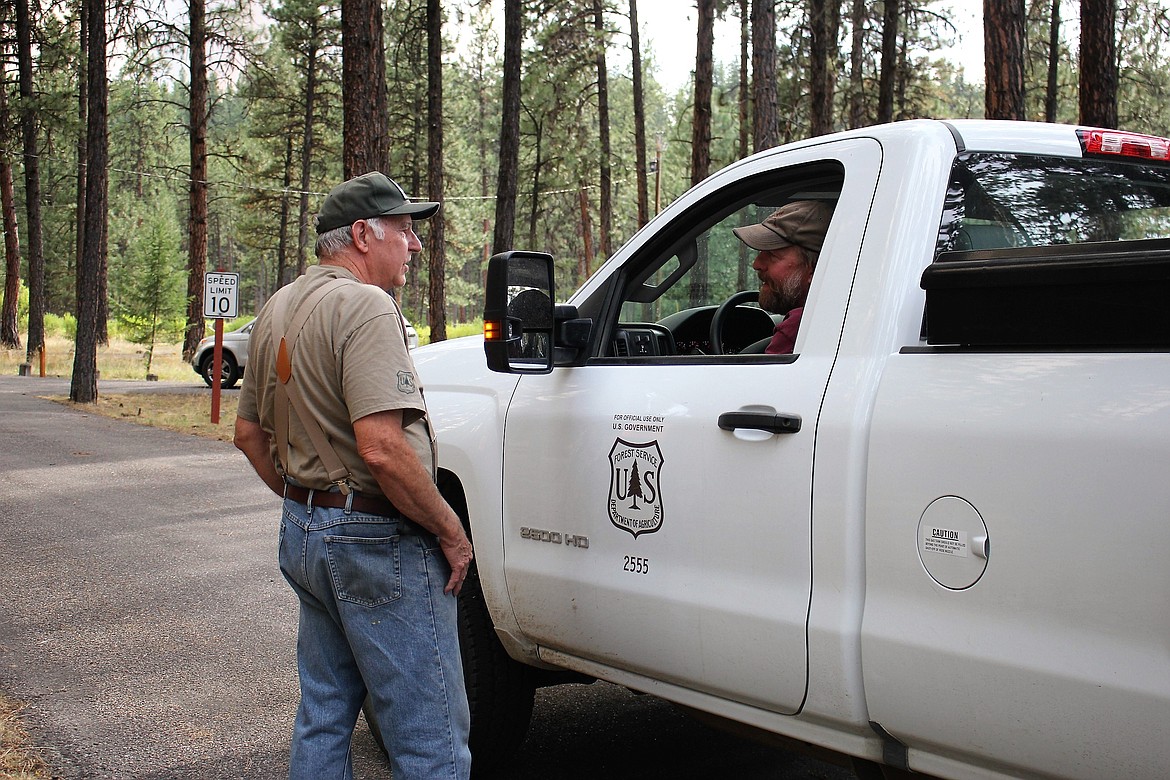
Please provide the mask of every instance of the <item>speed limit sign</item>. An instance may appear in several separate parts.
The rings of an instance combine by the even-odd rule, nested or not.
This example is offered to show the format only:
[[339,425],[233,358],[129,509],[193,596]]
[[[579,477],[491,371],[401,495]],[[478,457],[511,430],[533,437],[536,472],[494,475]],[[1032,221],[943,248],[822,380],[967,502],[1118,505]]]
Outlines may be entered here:
[[237,273],[209,272],[205,274],[204,303],[204,317],[211,319],[234,319],[237,315],[237,310],[239,279]]

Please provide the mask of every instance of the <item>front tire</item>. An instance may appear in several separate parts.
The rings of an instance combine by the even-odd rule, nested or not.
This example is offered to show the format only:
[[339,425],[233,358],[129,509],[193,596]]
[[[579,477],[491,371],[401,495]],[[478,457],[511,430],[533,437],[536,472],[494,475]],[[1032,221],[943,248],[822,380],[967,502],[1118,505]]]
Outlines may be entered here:
[[[235,386],[242,374],[234,357],[225,350],[222,356],[220,378],[221,388],[229,389]],[[210,350],[200,363],[200,374],[209,387],[213,387],[214,375],[213,365],[214,353]]]
[[471,716],[470,748],[472,756],[473,777],[485,777],[506,765],[516,752],[526,736],[532,714],[536,685],[532,670],[509,656],[497,636],[485,603],[477,570],[473,564],[459,596],[459,627],[461,652]]

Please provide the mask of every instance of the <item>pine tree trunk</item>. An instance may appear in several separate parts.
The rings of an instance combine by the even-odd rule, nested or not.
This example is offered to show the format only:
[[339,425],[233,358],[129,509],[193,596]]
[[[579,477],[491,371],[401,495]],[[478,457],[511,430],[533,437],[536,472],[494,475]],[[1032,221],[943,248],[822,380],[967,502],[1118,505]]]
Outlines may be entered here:
[[105,7],[104,0],[83,0],[88,4],[89,39],[88,68],[87,151],[86,202],[84,244],[81,262],[78,267],[79,291],[75,355],[69,398],[76,403],[94,403],[97,399],[97,321],[99,308],[101,257],[103,250],[104,216],[107,209],[107,192],[108,160]]
[[840,0],[811,0],[809,10],[811,32],[810,51],[810,71],[811,133],[815,137],[833,132],[833,110],[835,86],[835,65],[838,48],[837,39],[840,21]]
[[897,65],[897,48],[899,33],[901,10],[901,0],[883,0],[883,14],[881,44],[881,69],[879,79],[879,89],[877,113],[877,122],[882,123],[892,122],[894,110],[895,84]]
[[[713,56],[714,25],[716,0],[698,0],[698,16],[694,97],[694,113],[692,135],[691,184],[698,184],[710,174],[710,148],[712,129]],[[692,301],[709,301],[708,266],[705,242],[700,242],[698,262],[690,275],[689,291]]]
[[910,62],[909,51],[910,47],[908,27],[910,23],[912,8],[912,0],[903,0],[901,16],[906,22],[901,28],[897,49],[897,64],[895,68],[895,78],[894,117],[895,121],[901,121],[909,118],[906,109],[906,90],[910,77]]
[[589,206],[586,182],[581,182],[578,190],[580,214],[580,233],[583,250],[578,260],[577,279],[579,284],[588,279],[593,261],[594,252],[591,232],[592,228],[589,213]]
[[[428,120],[428,200],[442,202],[444,191],[442,43],[442,26],[443,16],[440,0],[427,0]],[[445,288],[445,218],[441,209],[430,221],[428,233],[428,320],[431,343],[447,340],[447,327]]]
[[696,59],[694,82],[694,109],[692,127],[691,183],[696,184],[708,177],[710,170],[710,150],[712,127],[713,60],[714,24],[716,0],[698,0],[698,17]]
[[647,149],[640,41],[636,0],[629,0],[629,9],[631,29],[633,107],[635,128],[636,187],[637,191],[638,227],[643,227],[649,218]]
[[776,85],[776,24],[774,0],[752,0],[751,16],[752,32],[752,77],[754,150],[758,151],[776,146],[779,142],[779,122]]
[[532,147],[535,157],[533,165],[532,182],[530,201],[528,241],[529,246],[536,246],[536,237],[539,212],[539,201],[541,190],[541,176],[544,164],[543,151],[543,126],[540,122],[536,122],[533,131],[533,140]]
[[16,15],[17,49],[25,178],[25,197],[28,245],[27,250],[29,301],[27,345],[27,359],[31,364],[44,349],[45,275],[42,234],[41,197],[36,123],[37,119],[33,103],[33,70],[29,0],[16,0]]
[[[739,0],[740,34],[740,45],[738,119],[738,158],[742,159],[750,154],[750,142],[749,55],[751,39],[750,34],[750,13],[749,0]],[[739,259],[737,266],[737,275],[736,290],[742,290],[747,287],[748,259],[748,247],[741,242],[737,242]],[[745,214],[743,222],[749,221]]]
[[316,101],[319,19],[315,16],[311,23],[309,50],[306,60],[304,107],[300,152],[301,158],[299,186],[300,192],[298,206],[297,276],[304,274],[308,264],[309,252],[309,190],[312,159],[315,147],[314,124],[314,116],[316,109]]
[[208,88],[206,60],[205,0],[189,0],[190,103],[189,108],[189,146],[190,168],[188,220],[187,313],[182,356],[185,362],[191,360],[205,331],[203,312],[204,279],[207,269],[207,158],[206,141],[208,102]]
[[1022,120],[1026,118],[1026,110],[1024,102],[1024,64],[1026,53],[1026,13],[1024,0],[984,0],[985,82],[986,86],[985,117],[989,119]]
[[343,60],[342,66],[343,134],[343,177],[347,179],[373,171],[387,172],[389,165],[389,148],[387,98],[382,8],[380,0],[346,0],[342,4],[342,38]]
[[[108,242],[109,232],[108,223],[109,219],[108,196],[106,196],[100,217],[101,225],[101,233],[99,257],[96,334],[97,344],[107,347],[109,343],[108,326],[109,309],[108,304]],[[105,186],[108,191],[108,170],[105,175]],[[107,142],[106,156],[108,162],[108,140]],[[108,85],[105,91],[108,102]]]
[[502,108],[494,231],[492,245],[493,254],[513,248],[518,176],[519,154],[522,22],[521,0],[504,0],[504,55],[502,79]]
[[[88,106],[88,10],[86,1],[81,0],[79,11],[79,49],[77,73],[78,83],[78,130],[76,146],[76,179],[77,185],[75,207],[75,253],[74,264],[76,270],[81,268],[84,246],[86,176],[88,122],[87,118]],[[76,273],[75,307],[79,304],[81,293],[80,286],[82,274]]]
[[738,0],[738,11],[740,19],[740,51],[737,110],[738,138],[737,156],[740,160],[750,154],[750,121],[751,105],[749,94],[750,84],[749,58],[750,54],[750,11],[749,0]]
[[598,120],[600,153],[599,168],[599,182],[600,186],[599,205],[600,224],[599,229],[599,249],[602,256],[607,258],[612,253],[611,246],[612,222],[613,221],[611,151],[609,111],[608,79],[605,55],[604,14],[602,0],[593,0],[596,58],[598,82]]
[[1118,123],[1117,91],[1119,79],[1116,49],[1116,27],[1117,0],[1081,0],[1080,60],[1079,64],[1080,78],[1079,123],[1095,127],[1116,128]]
[[1051,123],[1056,122],[1058,107],[1058,76],[1059,58],[1060,0],[1052,0],[1049,31],[1049,48],[1046,97],[1045,104],[1045,121]]
[[[79,129],[77,145],[76,241],[75,254],[75,267],[80,268],[83,250],[86,203],[86,168],[84,164],[87,154],[88,143],[87,134],[88,96],[89,88],[88,57],[89,37],[88,10],[84,1],[80,3],[78,90],[78,101]],[[98,345],[108,345],[108,254],[106,247],[108,236],[108,212],[102,219],[102,236],[98,280],[96,337]],[[82,292],[78,289],[78,302]]]
[[278,230],[278,242],[276,262],[275,284],[277,289],[291,281],[289,269],[293,265],[288,260],[289,230],[289,225],[291,210],[290,192],[292,177],[293,155],[293,139],[290,133],[286,138],[286,146],[283,164],[283,173],[282,182],[284,189],[280,201],[280,212]]
[[[0,309],[0,346],[17,350],[21,346],[18,317],[18,302],[20,287],[20,264],[19,237],[12,172],[8,154],[0,154],[0,212],[2,216],[4,236],[6,279],[2,305]],[[9,138],[10,118],[7,101],[7,90],[0,87],[0,138]]]
[[[488,102],[492,99],[487,88],[486,70],[482,58],[477,62],[476,97],[478,125],[482,129],[478,136],[480,187],[480,195],[486,201],[491,194],[493,172],[489,163],[489,152],[490,146],[487,131]],[[492,220],[485,214],[482,225],[481,271],[467,280],[477,282],[482,287],[486,285],[486,270],[491,254]],[[472,268],[468,265],[469,273]]]
[[864,58],[866,6],[865,0],[853,0],[851,15],[852,39],[850,59],[850,74],[849,127],[854,129],[866,125],[864,91]]

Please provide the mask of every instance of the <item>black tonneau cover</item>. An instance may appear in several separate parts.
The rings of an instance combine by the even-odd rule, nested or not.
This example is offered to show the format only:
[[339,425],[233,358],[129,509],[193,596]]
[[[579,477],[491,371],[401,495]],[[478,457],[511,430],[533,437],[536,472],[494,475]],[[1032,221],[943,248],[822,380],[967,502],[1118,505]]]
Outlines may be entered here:
[[975,347],[1102,348],[1170,349],[1170,238],[1032,247],[1022,247],[941,253],[922,275],[921,284],[927,295],[926,332],[929,345],[954,345]]

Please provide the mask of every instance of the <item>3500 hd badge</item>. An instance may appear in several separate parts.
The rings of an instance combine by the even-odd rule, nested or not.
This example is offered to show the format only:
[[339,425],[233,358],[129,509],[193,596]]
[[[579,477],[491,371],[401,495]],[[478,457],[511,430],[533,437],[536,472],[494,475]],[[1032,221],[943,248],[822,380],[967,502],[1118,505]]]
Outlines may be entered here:
[[590,544],[587,536],[564,534],[560,532],[528,527],[520,527],[520,538],[548,543],[576,547],[580,549],[588,549]]

